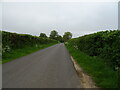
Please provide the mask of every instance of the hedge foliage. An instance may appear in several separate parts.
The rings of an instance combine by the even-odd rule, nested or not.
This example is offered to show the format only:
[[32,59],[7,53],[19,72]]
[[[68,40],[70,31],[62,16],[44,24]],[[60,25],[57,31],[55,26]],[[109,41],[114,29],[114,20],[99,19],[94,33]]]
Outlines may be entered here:
[[36,45],[37,46],[38,45],[52,43],[58,43],[56,42],[58,41],[47,38],[43,38],[35,36],[34,36],[27,34],[20,34],[14,33],[3,31],[2,32],[2,52],[4,56],[4,53],[9,52],[11,50],[12,50],[25,47],[26,46],[31,46]]
[[0,63],[2,59],[2,32],[0,30]]
[[81,37],[72,39],[68,41],[69,44],[74,45],[75,48],[78,49],[83,52],[91,56],[96,56],[104,59],[105,62],[111,66],[112,66],[116,69],[118,69],[120,66],[120,31],[118,30],[111,30],[109,31],[103,31],[87,35],[85,35]]

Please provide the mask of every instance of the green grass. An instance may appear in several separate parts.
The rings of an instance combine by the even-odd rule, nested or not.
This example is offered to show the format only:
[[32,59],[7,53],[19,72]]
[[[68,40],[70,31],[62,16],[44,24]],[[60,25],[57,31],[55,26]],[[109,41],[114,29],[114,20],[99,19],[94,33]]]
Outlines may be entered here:
[[10,52],[5,54],[3,58],[2,59],[2,64],[6,63],[21,57],[24,56],[25,56],[36,51],[46,48],[55,44],[57,43],[51,43],[49,44],[43,44],[38,46],[34,46],[30,47],[32,46],[27,46],[21,49],[17,49],[13,50]]
[[108,65],[103,62],[104,60],[101,59],[97,57],[93,57],[89,56],[86,54],[82,52],[81,52],[78,50],[74,48],[70,45],[69,44],[65,46],[67,47],[67,48],[70,53],[77,62],[83,69],[87,74],[91,76],[93,80],[96,84],[96,86],[103,88],[117,88],[118,86],[118,75],[117,71],[112,70],[112,68],[108,66]]

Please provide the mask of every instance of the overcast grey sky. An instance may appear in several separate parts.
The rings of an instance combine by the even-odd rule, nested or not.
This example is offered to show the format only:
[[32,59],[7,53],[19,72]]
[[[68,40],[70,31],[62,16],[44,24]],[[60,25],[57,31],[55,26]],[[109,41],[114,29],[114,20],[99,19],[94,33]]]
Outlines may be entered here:
[[0,3],[0,31],[2,28],[2,3]]
[[118,7],[118,28],[120,31],[120,2],[119,0]]
[[[61,36],[64,32],[69,31],[73,33],[73,37],[77,37],[82,35],[99,31],[104,30],[114,29],[118,29],[118,3],[116,2],[15,2],[5,2],[3,3],[2,12],[2,16],[3,14],[2,21],[3,19],[2,25],[3,25],[2,29],[8,31],[20,33],[28,33],[34,35],[39,35],[39,33],[43,32],[49,35],[50,31],[53,30],[57,30]],[[0,27],[1,29],[1,25]]]

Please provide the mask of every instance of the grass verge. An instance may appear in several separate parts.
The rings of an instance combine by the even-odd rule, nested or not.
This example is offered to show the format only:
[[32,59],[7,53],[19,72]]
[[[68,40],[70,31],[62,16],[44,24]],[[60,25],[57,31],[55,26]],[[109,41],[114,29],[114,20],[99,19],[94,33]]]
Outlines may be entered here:
[[13,50],[10,52],[5,54],[3,58],[2,59],[2,64],[6,63],[21,57],[24,56],[25,56],[39,50],[46,48],[55,44],[57,43],[51,43],[49,44],[44,44],[36,46],[32,46],[31,48],[31,46],[27,46],[21,49],[17,49]]
[[88,75],[91,76],[93,80],[96,84],[96,86],[100,87],[101,88],[118,88],[118,75],[117,71],[112,70],[112,68],[106,65],[103,61],[103,60],[97,57],[92,57],[82,52],[81,52],[73,47],[72,45],[66,45],[67,48],[69,52],[77,62]]

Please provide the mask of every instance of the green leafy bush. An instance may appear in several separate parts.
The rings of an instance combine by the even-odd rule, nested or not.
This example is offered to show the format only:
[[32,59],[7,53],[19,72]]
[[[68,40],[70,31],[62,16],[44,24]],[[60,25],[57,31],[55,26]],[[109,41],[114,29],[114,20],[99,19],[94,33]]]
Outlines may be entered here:
[[103,31],[87,35],[85,35],[81,37],[69,40],[68,43],[69,44],[74,45],[74,47],[75,47],[81,51],[91,56],[97,56],[101,58],[103,58],[106,63],[107,64],[111,66],[116,70],[120,67],[120,31],[118,30],[111,30],[109,31]]
[[3,54],[2,55],[4,59],[5,54],[11,51],[11,50],[18,49],[28,46],[37,46],[42,44],[57,43],[57,41],[52,39],[39,37],[26,34],[20,34],[14,33],[3,31],[2,32],[2,52]]

